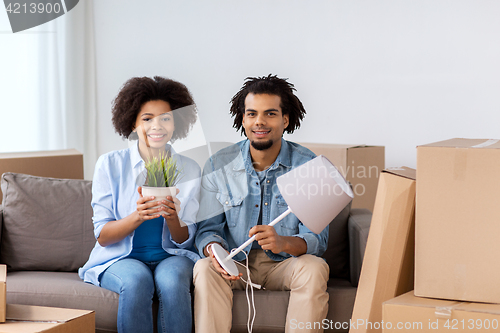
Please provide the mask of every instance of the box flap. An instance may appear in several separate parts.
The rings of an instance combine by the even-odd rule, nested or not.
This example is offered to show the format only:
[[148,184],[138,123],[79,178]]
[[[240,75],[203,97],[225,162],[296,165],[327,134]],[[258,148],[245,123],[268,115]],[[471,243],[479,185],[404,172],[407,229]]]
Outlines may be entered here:
[[465,302],[460,304],[460,305],[455,308],[458,310],[462,310],[470,312],[474,312],[487,313],[493,314],[500,315],[500,304],[478,303],[473,303]]
[[3,264],[1,265],[0,266],[0,283],[4,283],[6,282],[7,270],[7,266]]
[[418,297],[414,296],[414,290],[392,299],[385,302],[382,304],[390,304],[410,306],[428,307],[428,308],[457,306],[461,302],[447,300],[435,299],[430,298]]
[[61,326],[61,323],[56,323],[34,322],[29,322],[9,321],[9,320],[4,323],[0,323],[0,328],[2,333],[35,333],[50,332],[56,327]]
[[26,152],[4,153],[0,153],[0,159],[4,159],[25,158],[40,157],[59,156],[82,155],[79,151],[75,149],[68,149],[64,150],[60,150],[40,151]]
[[439,147],[460,148],[481,148],[496,149],[500,149],[500,140],[496,139],[473,139],[459,138],[456,138],[437,142],[418,146],[419,147]]
[[7,311],[6,316],[7,320],[31,321],[54,322],[59,322],[61,323],[66,322],[92,312],[94,311],[49,307],[35,306],[12,304],[7,304]]
[[383,172],[390,173],[396,175],[415,180],[416,178],[416,170],[408,167],[403,166],[401,167],[395,167],[387,168],[381,172]]
[[500,304],[480,303],[463,302],[457,301],[437,299],[414,296],[414,292],[412,291],[387,301],[382,304],[418,307],[432,308],[438,311],[448,310],[448,314],[454,311],[462,311],[482,313],[487,313],[496,315],[500,315]]

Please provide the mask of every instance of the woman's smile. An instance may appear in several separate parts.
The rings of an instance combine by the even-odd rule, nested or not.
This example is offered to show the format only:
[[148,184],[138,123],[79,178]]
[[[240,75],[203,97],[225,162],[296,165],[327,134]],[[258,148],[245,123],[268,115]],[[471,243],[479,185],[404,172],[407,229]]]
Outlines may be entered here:
[[157,142],[163,141],[166,136],[166,134],[148,134],[148,139],[152,141]]

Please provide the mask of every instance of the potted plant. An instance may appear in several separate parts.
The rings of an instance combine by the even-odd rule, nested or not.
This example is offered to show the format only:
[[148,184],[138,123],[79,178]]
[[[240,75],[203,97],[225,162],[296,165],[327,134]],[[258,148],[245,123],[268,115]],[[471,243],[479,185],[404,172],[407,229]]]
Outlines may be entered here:
[[[161,153],[159,157],[153,157],[145,162],[146,179],[145,183],[142,187],[142,196],[153,196],[155,197],[154,201],[166,200],[166,196],[172,196],[174,199],[176,195],[176,185],[181,177],[181,171],[177,167],[176,160],[169,156],[165,153]],[[160,214],[165,215],[170,215],[166,212],[161,210]],[[158,205],[153,208],[159,207]]]

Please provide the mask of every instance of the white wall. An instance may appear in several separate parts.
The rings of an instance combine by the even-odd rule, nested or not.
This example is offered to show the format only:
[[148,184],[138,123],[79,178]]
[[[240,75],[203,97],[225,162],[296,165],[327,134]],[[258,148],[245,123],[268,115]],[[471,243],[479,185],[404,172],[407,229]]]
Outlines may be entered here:
[[119,138],[112,128],[110,106],[121,85],[130,77],[161,75],[181,81],[190,88],[198,105],[202,126],[208,139],[212,141],[237,141],[241,138],[232,127],[232,120],[228,113],[230,99],[240,88],[245,77],[272,74],[290,78],[308,112],[302,127],[286,139],[301,142],[344,143],[386,145],[386,166],[416,166],[416,145],[454,137],[499,138],[500,106],[500,2],[483,0],[349,1],[315,0],[232,1],[154,0],[145,1],[99,0],[95,2],[95,22],[98,95],[98,154],[126,147],[127,143]]

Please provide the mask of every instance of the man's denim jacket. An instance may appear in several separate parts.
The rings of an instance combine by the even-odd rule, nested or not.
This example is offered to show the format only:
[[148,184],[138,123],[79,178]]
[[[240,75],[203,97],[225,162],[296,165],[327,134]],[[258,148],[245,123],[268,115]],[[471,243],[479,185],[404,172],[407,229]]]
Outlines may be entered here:
[[[201,187],[200,207],[197,220],[199,221],[195,242],[201,256],[204,257],[203,249],[211,242],[218,242],[228,250],[238,247],[248,239],[249,230],[258,223],[259,214],[261,209],[261,188],[259,179],[253,166],[249,150],[249,140],[243,140],[214,154],[205,164]],[[314,158],[315,154],[306,148],[294,143],[282,139],[280,152],[275,161],[267,170],[267,174],[264,180],[264,195],[262,199],[262,224],[267,225],[287,209],[287,204],[283,198],[276,184],[277,177]],[[280,236],[295,236],[304,239],[307,245],[307,254],[320,256],[325,252],[328,240],[328,226],[318,235],[312,232],[301,223],[292,212],[274,227]],[[281,261],[292,256],[283,252],[275,254],[270,251],[265,251],[270,258],[276,261]],[[240,253],[233,259],[242,261],[245,257],[244,253]],[[250,245],[244,250],[248,253],[252,249]]]

